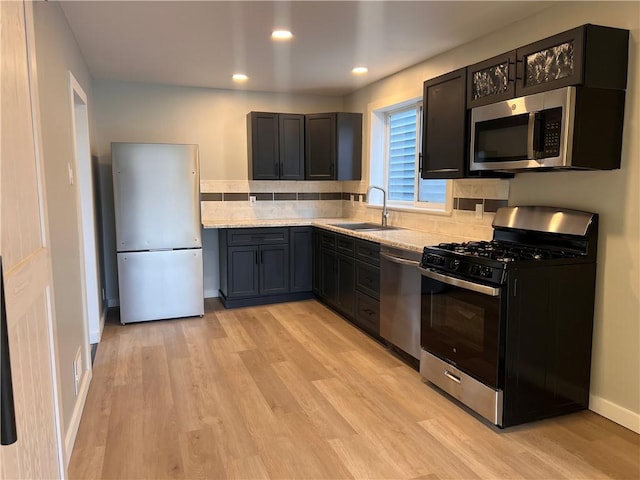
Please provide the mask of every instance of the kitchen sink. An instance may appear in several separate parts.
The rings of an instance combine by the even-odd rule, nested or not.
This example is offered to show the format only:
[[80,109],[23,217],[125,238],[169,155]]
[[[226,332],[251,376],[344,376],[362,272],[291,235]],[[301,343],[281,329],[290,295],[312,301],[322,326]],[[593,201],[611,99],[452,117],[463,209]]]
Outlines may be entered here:
[[331,226],[342,228],[349,230],[356,231],[366,231],[389,230],[394,230],[401,229],[401,227],[393,226],[383,226],[380,224],[365,222],[360,223],[354,223],[332,224]]

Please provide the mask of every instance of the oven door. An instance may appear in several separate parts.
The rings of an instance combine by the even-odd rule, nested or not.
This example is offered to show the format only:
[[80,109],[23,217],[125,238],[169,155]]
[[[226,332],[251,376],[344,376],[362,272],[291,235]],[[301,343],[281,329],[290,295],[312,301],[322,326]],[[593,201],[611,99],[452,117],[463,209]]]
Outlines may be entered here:
[[431,269],[420,268],[422,276],[421,301],[421,345],[423,349],[435,356],[453,365],[461,371],[495,389],[500,389],[501,347],[501,288],[488,286],[446,275]]

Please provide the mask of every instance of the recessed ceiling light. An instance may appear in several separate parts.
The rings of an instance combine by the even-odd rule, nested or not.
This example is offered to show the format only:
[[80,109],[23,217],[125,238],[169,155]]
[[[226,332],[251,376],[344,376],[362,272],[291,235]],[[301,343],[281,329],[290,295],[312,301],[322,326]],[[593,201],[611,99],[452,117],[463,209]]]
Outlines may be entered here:
[[239,73],[235,73],[234,75],[233,73],[232,79],[237,82],[244,82],[248,80],[248,76],[245,74]]
[[272,39],[277,40],[287,40],[291,39],[293,35],[291,31],[285,30],[274,30],[271,35]]
[[368,72],[368,68],[366,67],[356,67],[352,69],[352,73],[355,74],[361,75],[366,73]]

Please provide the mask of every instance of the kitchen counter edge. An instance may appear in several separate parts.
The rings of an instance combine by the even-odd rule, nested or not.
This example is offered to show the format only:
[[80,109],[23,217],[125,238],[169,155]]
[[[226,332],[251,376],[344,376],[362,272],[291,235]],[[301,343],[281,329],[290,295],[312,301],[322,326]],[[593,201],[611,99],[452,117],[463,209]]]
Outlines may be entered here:
[[438,244],[444,242],[460,242],[472,240],[478,240],[459,236],[414,230],[404,227],[395,230],[377,231],[355,231],[342,228],[335,224],[346,224],[362,221],[354,218],[328,218],[316,219],[305,218],[301,219],[289,219],[249,220],[230,221],[226,220],[203,222],[202,227],[206,229],[235,228],[285,227],[304,226],[312,226],[357,238],[378,243],[388,246],[422,253],[424,247]]

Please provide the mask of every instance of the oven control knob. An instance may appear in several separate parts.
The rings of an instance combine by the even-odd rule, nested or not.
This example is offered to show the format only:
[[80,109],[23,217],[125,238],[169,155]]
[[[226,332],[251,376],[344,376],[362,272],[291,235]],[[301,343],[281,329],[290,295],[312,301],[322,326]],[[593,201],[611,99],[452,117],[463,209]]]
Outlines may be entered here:
[[456,271],[454,270],[458,270],[460,266],[460,261],[458,260],[452,260],[450,263],[450,269]]
[[481,276],[485,278],[489,278],[492,277],[492,270],[488,267],[484,267],[481,271]]

